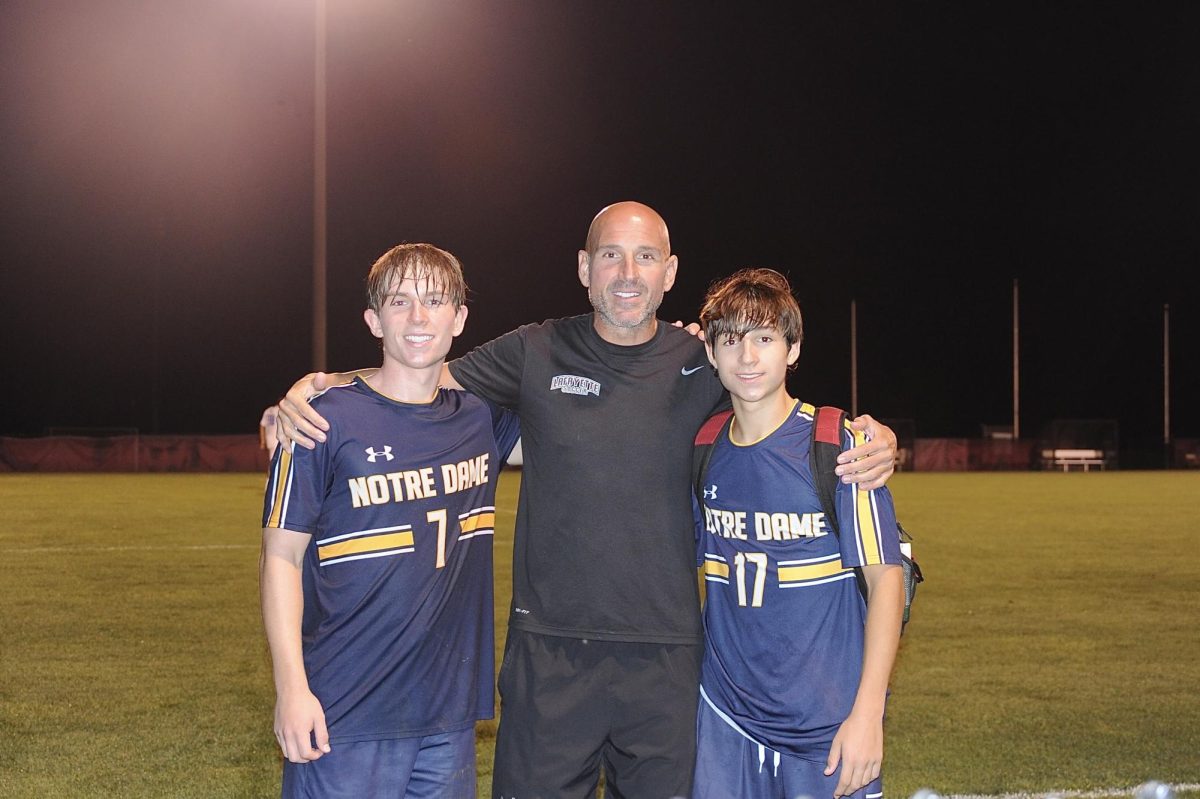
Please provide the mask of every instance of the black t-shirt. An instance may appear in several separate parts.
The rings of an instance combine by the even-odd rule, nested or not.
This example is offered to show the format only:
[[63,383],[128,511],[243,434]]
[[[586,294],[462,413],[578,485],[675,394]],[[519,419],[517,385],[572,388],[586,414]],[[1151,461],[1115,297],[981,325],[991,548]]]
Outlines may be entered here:
[[449,365],[452,375],[467,389],[518,412],[521,422],[524,464],[515,540],[511,627],[534,632],[578,638],[661,643],[701,643],[690,479],[692,441],[703,420],[728,401],[698,339],[660,321],[654,339],[641,345],[621,346],[604,341],[594,330],[591,314],[524,326],[479,347]]

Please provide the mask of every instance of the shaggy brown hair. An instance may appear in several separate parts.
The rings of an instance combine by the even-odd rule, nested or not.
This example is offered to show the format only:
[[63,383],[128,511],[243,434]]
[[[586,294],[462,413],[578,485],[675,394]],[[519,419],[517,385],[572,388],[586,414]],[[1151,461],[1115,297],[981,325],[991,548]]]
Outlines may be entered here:
[[740,338],[751,330],[762,327],[773,327],[783,335],[789,346],[802,341],[803,332],[801,311],[786,278],[778,272],[764,268],[751,268],[742,270],[713,284],[706,295],[699,319],[709,343],[731,335]]

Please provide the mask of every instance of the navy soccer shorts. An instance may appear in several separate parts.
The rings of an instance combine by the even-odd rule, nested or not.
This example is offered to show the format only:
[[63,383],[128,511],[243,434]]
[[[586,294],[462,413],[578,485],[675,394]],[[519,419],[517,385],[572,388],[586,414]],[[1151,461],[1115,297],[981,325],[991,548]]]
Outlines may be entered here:
[[372,741],[331,744],[331,751],[314,761],[302,765],[284,761],[282,799],[474,799],[476,790],[475,745],[474,726],[462,730],[428,736]]
[[[815,761],[776,752],[751,740],[719,715],[703,698],[700,702],[696,721],[697,735],[697,753],[692,799],[727,799],[734,796],[761,799],[792,799],[799,796],[821,799],[832,796],[838,781],[839,771],[828,777],[824,776],[825,758]],[[861,790],[850,795],[850,799],[882,799],[882,780],[881,776]]]

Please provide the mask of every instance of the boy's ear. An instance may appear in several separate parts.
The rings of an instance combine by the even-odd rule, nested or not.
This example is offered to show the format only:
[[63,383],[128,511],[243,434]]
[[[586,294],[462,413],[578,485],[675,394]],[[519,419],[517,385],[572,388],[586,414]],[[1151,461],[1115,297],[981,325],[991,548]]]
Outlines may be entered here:
[[465,303],[457,307],[455,315],[455,320],[453,328],[452,337],[456,337],[462,333],[468,313],[467,307]]
[[714,357],[712,345],[710,341],[706,340],[704,343],[707,356],[710,363],[713,367],[715,369],[717,365]]
[[795,364],[798,359],[801,343],[798,341],[791,345],[788,352],[787,364],[790,366]]
[[376,338],[382,338],[383,334],[382,328],[378,314],[375,310],[371,308],[365,309],[363,317],[366,324]]

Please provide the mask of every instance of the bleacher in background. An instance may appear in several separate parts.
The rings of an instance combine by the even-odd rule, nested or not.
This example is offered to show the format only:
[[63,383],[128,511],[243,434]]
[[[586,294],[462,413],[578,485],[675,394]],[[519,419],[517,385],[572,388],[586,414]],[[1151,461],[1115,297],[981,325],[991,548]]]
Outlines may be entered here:
[[1200,468],[1200,438],[1190,438],[1188,439],[1177,439],[1173,442],[1171,462],[1173,468]]

